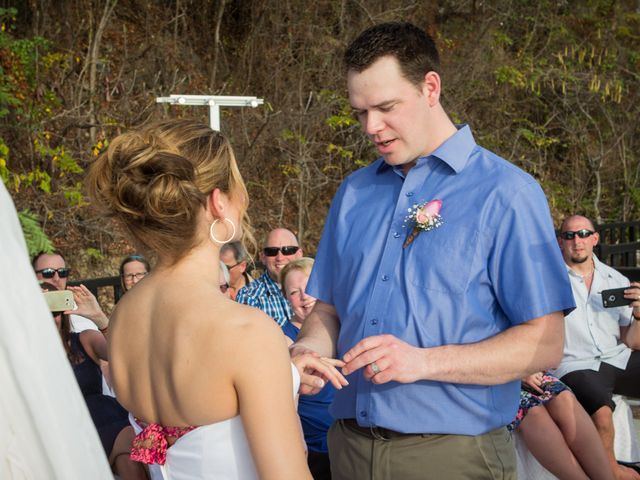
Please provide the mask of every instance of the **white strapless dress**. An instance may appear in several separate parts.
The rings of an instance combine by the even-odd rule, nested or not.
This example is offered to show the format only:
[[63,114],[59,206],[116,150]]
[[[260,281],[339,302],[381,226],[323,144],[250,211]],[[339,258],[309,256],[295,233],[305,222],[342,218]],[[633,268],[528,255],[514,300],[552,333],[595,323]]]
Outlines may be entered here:
[[[240,415],[238,415],[227,420],[198,427],[180,437],[168,450],[165,465],[150,464],[149,467],[152,480],[187,480],[200,479],[207,480],[211,479],[222,480],[249,480],[258,479],[258,475]],[[293,396],[297,394],[300,382],[299,373],[292,363],[293,387]],[[142,429],[130,414],[129,419],[136,433],[140,433]]]

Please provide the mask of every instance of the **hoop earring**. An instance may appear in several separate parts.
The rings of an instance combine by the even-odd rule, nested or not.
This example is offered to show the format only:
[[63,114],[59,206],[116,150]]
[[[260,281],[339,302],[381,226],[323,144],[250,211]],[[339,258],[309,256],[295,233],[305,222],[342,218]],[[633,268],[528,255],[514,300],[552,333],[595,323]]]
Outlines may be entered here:
[[212,223],[210,227],[210,237],[213,242],[223,245],[231,241],[235,235],[236,229],[235,225],[229,218],[225,217],[223,222],[229,222],[232,228],[232,232],[228,239],[222,241],[217,239],[214,234],[214,228],[217,223],[220,219],[215,219]]

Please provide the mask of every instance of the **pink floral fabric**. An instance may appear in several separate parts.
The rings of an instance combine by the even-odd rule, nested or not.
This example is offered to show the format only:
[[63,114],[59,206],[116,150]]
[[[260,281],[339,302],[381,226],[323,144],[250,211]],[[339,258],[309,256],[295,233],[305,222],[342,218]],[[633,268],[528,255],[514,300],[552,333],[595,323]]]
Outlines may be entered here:
[[167,450],[169,446],[168,438],[176,440],[197,427],[163,427],[161,424],[153,423],[146,425],[136,419],[136,421],[140,426],[144,426],[143,430],[135,437],[132,443],[132,448],[130,456],[132,460],[148,464],[155,464],[164,465],[166,461]]

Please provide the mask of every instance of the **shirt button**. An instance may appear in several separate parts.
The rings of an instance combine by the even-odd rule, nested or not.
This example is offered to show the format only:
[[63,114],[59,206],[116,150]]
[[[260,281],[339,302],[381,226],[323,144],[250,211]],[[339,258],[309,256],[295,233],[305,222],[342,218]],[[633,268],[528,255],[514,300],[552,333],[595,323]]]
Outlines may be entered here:
[[374,318],[375,319],[373,319],[370,321],[371,325],[377,325],[378,321],[378,320]]
[[361,417],[367,417],[367,412],[365,411],[361,411],[360,414]]
[[398,238],[400,237],[400,233],[398,232],[394,232],[393,235],[394,238]]
[[383,282],[384,280],[385,282],[389,280],[389,276],[385,274],[386,275],[384,275],[381,277]]
[[407,192],[406,195],[408,197],[412,197],[414,194],[414,192]]

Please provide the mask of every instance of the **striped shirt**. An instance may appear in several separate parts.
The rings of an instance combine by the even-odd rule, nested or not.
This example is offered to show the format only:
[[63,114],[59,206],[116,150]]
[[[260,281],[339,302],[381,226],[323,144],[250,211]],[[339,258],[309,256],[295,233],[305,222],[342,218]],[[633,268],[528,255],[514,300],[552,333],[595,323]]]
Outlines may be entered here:
[[258,308],[274,319],[278,325],[282,327],[292,316],[292,311],[289,303],[283,295],[279,285],[266,272],[256,280],[245,286],[238,291],[236,298],[236,302]]

